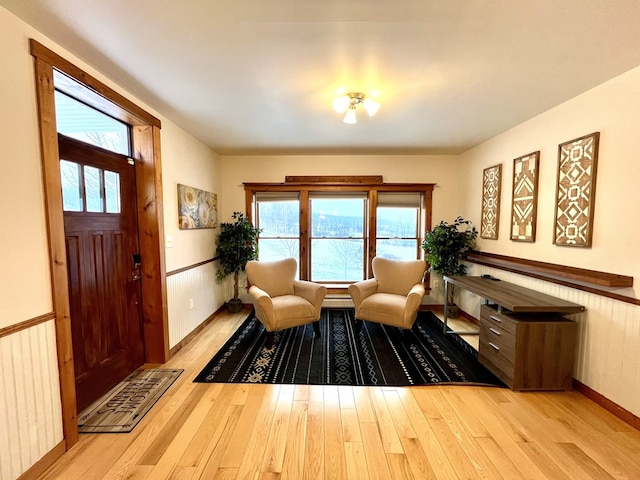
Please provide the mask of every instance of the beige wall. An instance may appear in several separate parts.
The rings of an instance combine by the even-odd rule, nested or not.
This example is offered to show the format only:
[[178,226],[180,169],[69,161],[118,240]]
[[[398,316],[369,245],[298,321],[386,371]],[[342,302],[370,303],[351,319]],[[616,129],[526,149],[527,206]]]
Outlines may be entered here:
[[[480,221],[480,206],[483,168],[502,163],[502,196],[500,216],[500,232],[498,240],[478,240],[479,248],[484,251],[589,269],[634,276],[635,288],[619,292],[637,298],[640,291],[640,257],[637,253],[637,240],[640,236],[640,224],[637,210],[640,203],[640,157],[637,141],[640,130],[640,66],[515,128],[464,154],[461,158],[466,172],[464,213],[478,225]],[[593,244],[592,248],[559,247],[552,244],[553,238],[556,181],[559,144],[596,131],[601,132],[597,176]],[[536,243],[512,242],[509,237],[513,159],[540,149],[540,167],[537,236]]]
[[[168,121],[163,121],[161,136],[162,141],[163,173],[163,192],[166,268],[167,272],[194,265],[213,258],[215,250],[215,240],[220,228],[208,229],[179,230],[178,223],[177,184],[181,184],[216,193],[220,200],[220,190],[221,180],[219,155]],[[208,264],[167,276],[167,291],[169,338],[169,347],[173,348],[226,302],[227,283],[218,284],[215,279],[217,262]]]
[[[310,156],[298,155],[294,156],[222,156],[222,197],[221,220],[230,222],[232,211],[244,211],[245,201],[243,182],[283,182],[287,175],[381,175],[386,183],[435,183],[433,198],[433,225],[444,219],[451,221],[462,212],[463,203],[459,194],[460,168],[461,164],[457,156],[435,155],[318,155]],[[240,295],[244,302],[250,301],[245,289],[241,288]],[[434,298],[425,297],[425,303],[435,303]],[[241,286],[245,285],[245,278],[240,279]]]
[[[215,251],[215,239],[219,228],[213,229],[181,230],[178,227],[177,185],[181,184],[216,193],[220,202],[220,160],[218,155],[200,142],[169,122],[163,121],[161,136],[162,140],[162,154],[164,225],[166,240],[166,270],[171,271],[186,266],[195,264],[212,258]],[[172,239],[173,247],[169,246]]]
[[442,219],[453,220],[460,212],[463,204],[458,194],[459,168],[460,162],[456,156],[402,155],[318,155],[314,156],[222,156],[223,198],[222,212],[224,221],[229,221],[231,213],[235,210],[244,211],[244,197],[243,182],[283,182],[286,175],[382,175],[385,182],[392,183],[436,183],[433,198],[433,218],[435,224]]
[[37,125],[35,87],[33,60],[29,53],[27,37],[33,33],[26,26],[0,7],[0,58],[2,62],[2,73],[0,77],[0,146],[2,150],[0,157],[0,229],[0,328],[52,311],[52,302],[44,206],[44,197]]

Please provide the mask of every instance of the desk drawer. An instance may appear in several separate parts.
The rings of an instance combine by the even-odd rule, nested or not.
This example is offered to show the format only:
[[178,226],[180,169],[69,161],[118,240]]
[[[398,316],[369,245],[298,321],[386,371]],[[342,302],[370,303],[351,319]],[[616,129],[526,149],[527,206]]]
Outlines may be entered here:
[[481,320],[480,329],[480,344],[490,348],[495,352],[499,354],[512,364],[515,363],[515,358],[516,336],[504,330],[499,327],[489,323],[485,320]]
[[504,351],[492,342],[488,342],[482,339],[480,339],[478,358],[480,363],[484,365],[506,384],[511,387],[513,383],[515,368],[514,363],[504,355]]
[[517,322],[513,319],[506,315],[499,313],[493,308],[487,305],[481,305],[481,322],[485,322],[495,327],[499,327],[500,330],[515,335],[517,327]]

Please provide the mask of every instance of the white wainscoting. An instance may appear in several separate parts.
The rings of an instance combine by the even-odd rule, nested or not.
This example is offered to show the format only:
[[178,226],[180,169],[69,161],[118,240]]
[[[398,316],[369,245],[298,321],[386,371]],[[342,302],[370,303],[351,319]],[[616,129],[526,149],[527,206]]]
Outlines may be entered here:
[[56,348],[54,319],[0,338],[0,448],[0,479],[5,480],[15,480],[63,440],[61,404]]
[[[169,336],[169,347],[173,348],[218,309],[225,301],[225,283],[221,284],[216,283],[215,274],[215,262],[210,262],[167,277],[167,289]],[[193,308],[190,301],[192,300]]]
[[[469,264],[467,274],[474,275],[489,274],[497,278],[585,306],[585,313],[566,316],[578,322],[578,342],[574,367],[574,378],[635,415],[640,417],[640,307],[635,305],[525,276],[475,264]],[[479,319],[482,298],[458,288],[456,295],[457,302],[464,311]],[[443,297],[440,277],[436,277],[437,286],[429,297],[429,303],[443,303]]]

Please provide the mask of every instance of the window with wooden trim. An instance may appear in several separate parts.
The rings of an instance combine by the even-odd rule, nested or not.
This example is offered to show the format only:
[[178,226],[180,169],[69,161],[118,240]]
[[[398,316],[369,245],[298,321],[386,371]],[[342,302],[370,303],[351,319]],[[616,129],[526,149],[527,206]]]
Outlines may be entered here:
[[422,254],[420,236],[420,192],[380,192],[378,196],[376,215],[376,254],[389,259],[398,260],[409,260],[420,258]]
[[309,194],[310,229],[309,248],[310,280],[318,282],[328,282],[335,283],[359,281],[364,278],[365,273],[366,231],[367,192],[328,192],[316,191]]
[[261,230],[258,249],[260,261],[269,261],[292,257],[299,258],[300,235],[299,196],[298,192],[257,192],[255,196],[256,213],[254,217],[254,225]]
[[424,232],[431,229],[431,211],[433,184],[407,184],[365,183],[357,180],[345,181],[319,181],[314,177],[313,181],[305,182],[296,177],[296,182],[274,183],[245,183],[247,215],[257,227],[262,229],[259,239],[259,259],[266,261],[289,257],[297,258],[299,269],[299,278],[337,286],[348,284],[371,276],[371,260],[377,255],[393,259],[406,260],[424,257],[421,247]]

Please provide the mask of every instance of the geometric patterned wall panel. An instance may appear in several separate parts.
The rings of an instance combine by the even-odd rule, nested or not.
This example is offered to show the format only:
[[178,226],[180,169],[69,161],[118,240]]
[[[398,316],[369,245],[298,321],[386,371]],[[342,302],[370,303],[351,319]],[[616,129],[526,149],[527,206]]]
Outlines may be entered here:
[[480,237],[487,239],[498,239],[500,207],[501,181],[501,164],[483,170],[482,207]]
[[554,244],[563,246],[590,247],[592,242],[596,178],[599,138],[599,131],[559,145],[556,199],[556,214],[554,236]]
[[540,152],[538,151],[515,159],[514,158],[513,169],[512,202],[511,240],[515,241],[530,242],[534,242],[536,233],[537,201],[539,156]]

